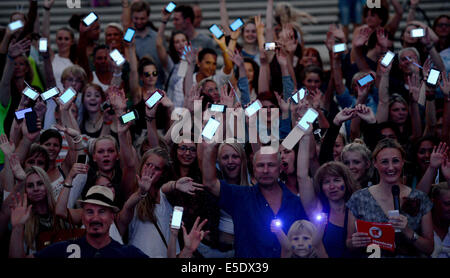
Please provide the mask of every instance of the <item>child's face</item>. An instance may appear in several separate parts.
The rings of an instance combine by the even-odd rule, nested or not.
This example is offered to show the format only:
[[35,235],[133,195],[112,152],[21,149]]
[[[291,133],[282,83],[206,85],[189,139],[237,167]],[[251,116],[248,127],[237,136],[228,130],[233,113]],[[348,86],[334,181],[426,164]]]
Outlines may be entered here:
[[311,253],[313,249],[312,244],[312,235],[306,232],[306,231],[302,231],[292,236],[291,240],[291,244],[293,251],[293,253],[299,257],[306,257]]

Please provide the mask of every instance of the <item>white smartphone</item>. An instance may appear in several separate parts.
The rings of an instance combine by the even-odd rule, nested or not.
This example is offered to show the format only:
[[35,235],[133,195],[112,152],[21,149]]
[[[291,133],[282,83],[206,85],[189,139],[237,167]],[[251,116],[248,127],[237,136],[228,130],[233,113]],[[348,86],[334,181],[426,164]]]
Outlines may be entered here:
[[55,87],[53,88],[52,88],[46,91],[42,94],[41,93],[41,98],[45,101],[59,94],[59,90]]
[[130,111],[132,112],[129,112],[125,114],[124,114],[119,118],[121,123],[124,124],[125,124],[131,121],[136,119],[137,117],[136,112],[134,111]]
[[39,51],[42,52],[47,52],[47,38],[40,38],[39,43]]
[[110,51],[110,56],[116,64],[117,66],[121,66],[124,62],[125,64],[125,59],[117,49],[114,49],[111,53]]
[[30,99],[35,100],[39,97],[39,93],[38,93],[34,90],[29,87],[27,87],[23,90],[23,94],[30,98]]
[[254,114],[260,109],[262,108],[262,105],[260,101],[258,100],[257,100],[254,102],[245,109],[245,112],[248,117],[252,116]]
[[165,7],[166,12],[170,13],[175,9],[176,5],[174,2],[170,2],[166,7],[166,9]]
[[333,46],[333,50],[335,54],[336,53],[342,52],[346,50],[346,45],[345,43],[339,43],[341,44],[336,44]]
[[180,229],[182,220],[183,212],[183,207],[177,206],[175,206],[173,211],[171,224],[171,228],[178,229]]
[[239,18],[237,19],[229,26],[230,28],[233,32],[239,29],[240,27],[244,25],[243,19]]
[[210,140],[212,139],[217,130],[220,125],[220,122],[211,117],[208,121],[204,128],[201,135]]
[[149,97],[145,103],[149,108],[152,108],[161,98],[162,100],[163,95],[157,90],[151,95],[153,96]]
[[372,74],[369,74],[367,75],[362,78],[358,80],[358,85],[359,83],[360,87],[362,87],[374,81],[374,78]]
[[128,28],[124,36],[124,41],[129,42],[131,42],[136,32],[136,30],[132,28]]
[[87,26],[89,26],[98,19],[98,17],[95,12],[92,12],[87,15],[89,16],[87,16],[83,19],[83,23]]
[[265,43],[264,46],[265,50],[268,51],[274,51],[276,48],[276,43],[274,42],[267,42],[269,43]]
[[76,93],[70,86],[59,98],[63,104],[65,104],[71,100],[76,94]]
[[215,24],[214,24],[210,26],[209,31],[214,34],[214,36],[218,39],[220,39],[224,34],[222,30]]
[[[399,215],[399,210],[389,210],[388,213],[388,217],[399,216],[400,214]],[[401,232],[401,230],[395,229],[395,232]]]
[[317,111],[311,108],[309,108],[298,123],[298,126],[305,131],[309,128],[310,124],[311,122],[311,124],[317,119],[318,115],[319,115]]
[[210,106],[210,110],[214,112],[224,112],[225,110],[225,105],[215,104],[211,104]]
[[433,69],[431,69],[428,76],[427,83],[431,84],[432,85],[436,85],[437,82],[440,74],[440,71]]
[[15,115],[17,120],[21,120],[21,119],[25,118],[25,114],[32,111],[32,108],[26,108],[15,112]]
[[304,98],[307,94],[307,90],[305,88],[301,88],[300,90],[293,95],[292,96],[293,101],[298,104],[298,102]]
[[17,21],[12,22],[8,24],[8,28],[12,31],[14,31],[24,26],[22,21],[21,20],[17,20]]
[[423,28],[417,28],[419,29],[415,29],[411,30],[411,37],[416,38],[423,37],[425,36],[425,32]]
[[392,61],[395,56],[395,53],[394,53],[390,51],[387,51],[385,55],[381,61],[381,63],[384,67],[388,67]]

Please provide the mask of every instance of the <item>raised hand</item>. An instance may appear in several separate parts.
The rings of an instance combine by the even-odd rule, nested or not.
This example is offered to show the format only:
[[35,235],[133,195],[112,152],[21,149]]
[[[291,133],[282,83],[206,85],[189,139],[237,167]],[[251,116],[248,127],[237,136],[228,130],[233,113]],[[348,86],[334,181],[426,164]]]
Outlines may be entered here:
[[417,75],[413,74],[409,76],[408,75],[407,82],[408,80],[409,91],[413,101],[416,102],[418,101],[420,92],[421,83],[420,79]]
[[159,90],[160,92],[163,96],[163,97],[160,101],[161,105],[164,107],[169,108],[174,107],[174,105],[170,98],[168,97],[166,92],[162,90]]
[[276,56],[277,60],[280,65],[280,67],[287,67],[288,63],[288,55],[286,51],[282,45],[281,47],[277,48],[276,49]]
[[13,39],[10,44],[8,50],[8,55],[12,57],[13,59],[24,54],[25,53],[30,50],[31,41],[26,38],[23,39],[17,42]]
[[13,142],[9,141],[7,136],[6,134],[2,134],[1,136],[0,134],[0,148],[4,153],[7,157],[8,157],[14,153],[15,149],[15,145]]
[[371,108],[370,108],[363,104],[359,104],[355,106],[355,111],[357,116],[368,123],[372,124],[376,122],[376,118]]
[[220,103],[227,106],[228,107],[233,107],[234,101],[234,95],[231,90],[232,89],[229,89],[227,84],[224,84],[220,89]]
[[142,173],[141,176],[137,175],[136,176],[138,183],[139,189],[142,195],[146,194],[150,189],[154,181],[155,177],[155,168],[153,164],[149,165],[151,166],[145,168]]
[[444,95],[444,96],[448,97],[449,96],[450,88],[450,73],[446,74],[445,72],[441,72],[441,78],[442,82],[440,83],[439,84],[440,88],[442,91]]
[[346,42],[346,39],[345,34],[343,30],[343,27],[339,24],[331,24],[330,27],[329,31],[331,31],[334,37],[339,39],[342,42]]
[[15,197],[14,196],[12,201],[11,208],[11,215],[10,219],[12,227],[18,227],[16,226],[24,225],[30,217],[31,213],[32,205],[28,205],[27,195],[28,194],[24,193],[23,198],[18,192]]
[[209,231],[204,231],[202,230],[203,226],[207,223],[207,219],[204,219],[199,225],[200,217],[197,217],[191,230],[189,234],[188,235],[185,227],[184,224],[182,225],[184,242],[185,244],[185,248],[191,252],[194,252],[198,247],[200,243],[207,234],[209,234]]
[[127,98],[126,100],[125,94],[123,90],[116,87],[110,86],[110,88],[111,88],[109,97],[110,103],[114,110],[115,111],[119,113],[121,112],[125,112],[126,108],[126,104]]
[[261,19],[261,15],[257,15],[256,17],[255,15],[255,22],[257,34],[259,36],[264,35],[264,32],[265,26]]
[[33,110],[34,109],[38,117],[38,118],[43,119],[46,112],[46,106],[45,102],[41,99],[38,99],[38,100],[34,106]]
[[20,163],[20,162],[19,158],[17,154],[13,153],[9,158],[10,167],[16,180],[20,181],[24,181],[26,178],[26,174]]
[[45,8],[50,9],[51,9],[55,1],[56,0],[44,0],[44,3],[43,4]]
[[189,177],[183,177],[179,179],[178,179],[175,184],[175,188],[179,191],[186,193],[190,195],[195,195],[197,191],[203,191],[204,189],[204,185],[193,182],[193,179]]
[[317,110],[318,109],[319,109],[322,102],[323,93],[319,90],[321,89],[316,88],[315,90],[311,90],[308,96],[308,100],[309,100],[313,108]]
[[333,121],[333,123],[337,126],[341,126],[343,122],[344,122],[356,116],[356,112],[354,108],[345,108],[339,112],[335,117]]
[[274,94],[277,100],[279,106],[281,110],[282,114],[288,113],[289,111],[289,100],[287,101],[285,101],[280,93],[276,92],[274,92]]
[[197,100],[203,101],[203,96],[200,95],[200,92],[201,88],[199,88],[198,84],[196,84],[191,87],[191,88],[188,92],[188,93],[184,102],[184,106],[192,113],[194,113],[194,102]]
[[230,57],[233,62],[236,66],[240,67],[244,65],[244,59],[241,54],[238,50],[235,50],[234,53],[230,53]]
[[365,27],[361,27],[359,31],[356,35],[354,39],[353,37],[352,43],[354,47],[360,47],[364,45],[368,40],[371,32],[370,27],[366,26]]
[[449,149],[446,143],[444,142],[440,142],[438,146],[434,146],[430,158],[430,165],[429,165],[431,168],[438,169],[444,162],[447,158]]
[[89,165],[88,164],[80,163],[74,163],[69,173],[68,177],[71,179],[75,178],[77,174],[87,174],[89,169]]
[[198,51],[198,49],[193,48],[189,47],[188,50],[187,52],[186,50],[185,58],[189,65],[195,65],[196,63]]
[[[330,31],[328,31],[326,35],[325,46],[327,47],[328,51],[333,52],[333,47],[335,42],[335,38],[334,34]],[[331,30],[331,26],[334,26],[334,24],[331,24],[330,27]],[[339,57],[338,55],[334,55],[334,57]]]
[[387,49],[389,46],[389,40],[386,33],[385,29],[382,27],[380,27],[376,29],[376,33],[378,42],[384,49]]

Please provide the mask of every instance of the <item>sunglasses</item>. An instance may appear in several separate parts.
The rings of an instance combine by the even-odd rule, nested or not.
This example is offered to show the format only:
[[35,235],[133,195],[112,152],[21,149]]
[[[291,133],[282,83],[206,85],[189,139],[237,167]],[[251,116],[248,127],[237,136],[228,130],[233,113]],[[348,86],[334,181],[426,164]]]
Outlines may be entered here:
[[156,77],[157,75],[158,77],[158,72],[156,71],[152,71],[154,72],[144,72],[144,76],[146,77],[150,77],[152,75]]

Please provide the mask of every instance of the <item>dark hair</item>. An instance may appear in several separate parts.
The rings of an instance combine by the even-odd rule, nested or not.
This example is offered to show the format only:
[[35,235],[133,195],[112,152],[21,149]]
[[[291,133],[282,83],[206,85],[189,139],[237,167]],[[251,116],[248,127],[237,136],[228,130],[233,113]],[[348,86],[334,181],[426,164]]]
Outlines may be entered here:
[[322,82],[323,80],[323,71],[320,67],[312,65],[311,66],[305,67],[300,73],[300,80],[303,84],[304,79],[305,80],[308,73],[314,73],[318,74]]
[[[367,45],[367,50],[369,50],[374,49],[378,42],[377,32],[374,31],[369,37],[369,39]],[[384,32],[388,39],[388,40],[393,41],[394,41],[394,36],[385,29],[383,29]]]
[[130,10],[130,14],[132,14],[135,12],[140,12],[145,11],[149,17],[151,10],[150,5],[145,1],[136,1],[131,4]]
[[450,20],[450,16],[445,14],[441,14],[443,15],[439,15],[434,21],[432,27],[432,28],[434,31],[438,22],[441,18],[448,18],[446,19]]
[[81,22],[83,18],[84,18],[89,14],[84,13],[82,14],[72,14],[68,22],[70,27],[79,32],[79,28],[80,22]]
[[[177,179],[181,178],[180,171],[180,163],[177,155],[177,151],[179,146],[179,144],[173,144],[172,148],[171,149],[170,155],[173,167],[174,173],[173,177],[174,177],[176,181]],[[195,159],[189,167],[189,171],[187,176],[191,178],[196,182],[202,182],[202,174],[198,166],[198,156],[196,152],[196,156],[197,155]],[[196,145],[196,148],[200,147]]]
[[24,161],[23,160],[23,164],[24,166],[25,162],[27,159],[36,155],[41,155],[43,156],[45,161],[44,164],[44,171],[48,171],[50,163],[50,160],[49,155],[47,149],[40,145],[36,144],[32,144],[28,152]]
[[73,31],[69,28],[67,27],[62,27],[58,29],[56,33],[57,33],[60,31],[64,31],[69,32],[70,35],[73,41],[73,43],[70,47],[69,55],[69,59],[75,64],[77,63],[77,44],[75,40],[75,36]]
[[45,143],[47,141],[52,138],[57,138],[59,142],[60,146],[62,146],[62,137],[58,130],[52,129],[46,129],[40,136],[40,143],[41,145]]
[[195,15],[193,9],[190,5],[180,5],[175,8],[173,12],[181,12],[183,17],[185,20],[189,18],[191,21],[191,23],[193,23],[195,18]]
[[206,54],[211,54],[215,56],[217,59],[217,55],[216,51],[210,48],[205,48],[201,50],[198,54],[198,61],[201,62]]
[[378,123],[377,125],[378,131],[380,135],[380,139],[381,137],[381,131],[384,129],[388,128],[393,130],[397,138],[400,138],[400,131],[397,124],[394,123],[390,121],[385,121],[387,122]]
[[180,31],[173,31],[170,38],[169,43],[169,55],[174,63],[177,64],[179,61],[180,63],[180,57],[178,53],[175,48],[174,41],[175,36],[179,34],[180,34],[184,35],[187,41],[189,41],[189,39],[187,35],[184,32]]
[[257,98],[258,100],[263,101],[269,101],[273,103],[276,107],[279,107],[277,98],[276,97],[274,92],[268,91],[264,91],[266,92],[262,92],[258,93]]
[[382,21],[381,26],[384,26],[387,22],[389,18],[389,13],[388,8],[382,5],[380,8],[370,8],[366,5],[364,5],[363,10],[363,16],[365,19],[368,15],[369,11],[373,14],[376,14]]
[[98,51],[104,49],[109,50],[109,47],[108,46],[104,44],[99,44],[101,45],[96,46],[93,51],[93,57],[95,57],[97,52]]
[[149,56],[145,56],[141,58],[138,63],[138,72],[139,76],[142,76],[144,71],[145,66],[152,65],[157,69],[157,67],[155,63],[152,59],[153,58],[147,57]]
[[[254,72],[253,82],[252,80],[251,84],[253,88],[254,88],[256,93],[258,93],[258,89],[259,71],[259,66],[252,58],[246,57],[244,59],[244,63],[248,63],[251,64]],[[234,74],[235,74],[236,79],[239,79],[239,69],[236,69]]]

